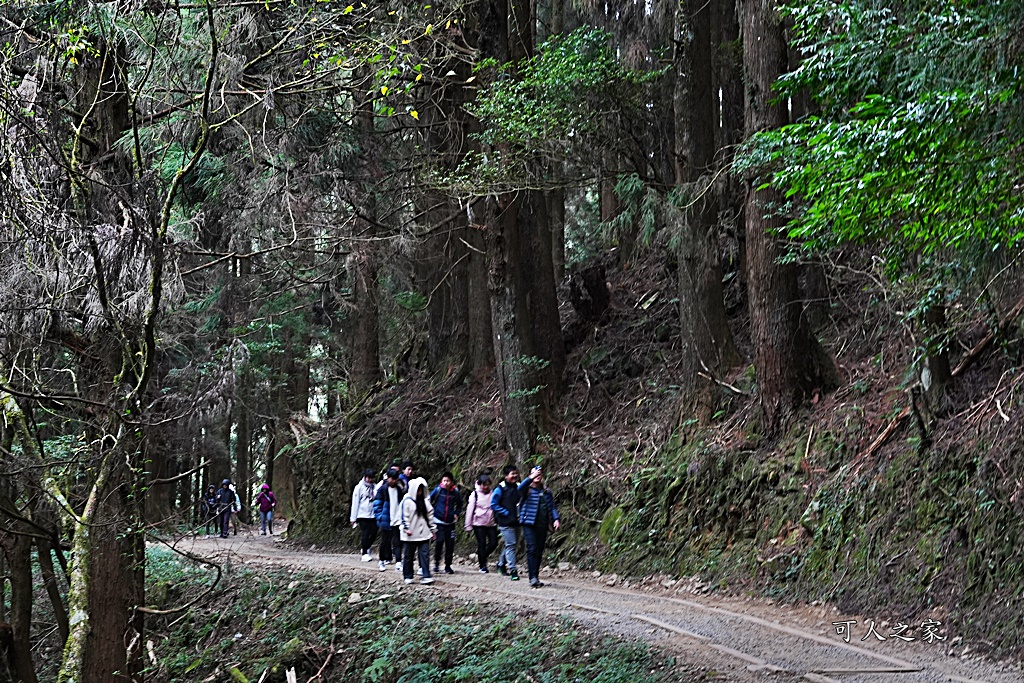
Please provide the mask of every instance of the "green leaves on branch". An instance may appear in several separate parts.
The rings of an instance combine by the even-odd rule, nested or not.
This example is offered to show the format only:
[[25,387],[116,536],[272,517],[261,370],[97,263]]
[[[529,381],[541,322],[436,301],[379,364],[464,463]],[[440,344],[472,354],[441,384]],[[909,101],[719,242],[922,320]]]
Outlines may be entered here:
[[481,121],[483,130],[477,136],[480,142],[491,148],[487,153],[468,157],[459,170],[459,179],[448,182],[468,185],[466,192],[484,193],[497,186],[514,187],[534,184],[528,166],[541,159],[589,158],[603,147],[602,134],[617,135],[623,117],[643,110],[646,89],[663,72],[631,70],[618,63],[608,32],[585,26],[569,34],[556,36],[540,46],[536,55],[516,63],[500,64],[493,60],[484,60],[475,68],[486,86],[467,110]]
[[[468,109],[486,125],[480,137],[482,142],[493,145],[502,144],[525,146],[580,137],[596,130],[603,115],[614,115],[614,111],[602,111],[609,102],[621,101],[622,93],[639,94],[638,87],[656,78],[661,72],[645,72],[627,69],[617,62],[607,32],[586,26],[565,36],[556,36],[542,45],[536,56],[516,64],[499,65],[492,59],[478,64],[478,70],[494,70],[495,80]],[[613,91],[620,93],[619,97],[606,97]]]
[[880,8],[866,1],[814,3],[800,1],[789,4],[803,64],[778,84],[783,96],[796,96],[806,89],[822,108],[819,115],[781,129],[758,134],[749,141],[739,162],[739,170],[783,191],[789,200],[789,236],[819,250],[847,242],[877,244],[893,270],[912,270],[934,260],[906,259],[910,253],[945,254],[947,259],[1018,246],[1024,236],[1024,202],[1021,198],[1018,141],[1022,135],[1021,92],[1016,75],[1021,59],[1009,35],[1024,17],[1021,6],[999,1],[978,6],[921,1]]

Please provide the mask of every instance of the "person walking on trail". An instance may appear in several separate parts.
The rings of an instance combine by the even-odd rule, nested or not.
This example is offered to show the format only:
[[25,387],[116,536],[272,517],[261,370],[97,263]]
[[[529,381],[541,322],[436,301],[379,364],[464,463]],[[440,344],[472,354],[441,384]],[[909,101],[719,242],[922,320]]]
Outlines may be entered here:
[[447,574],[453,574],[452,564],[456,535],[456,524],[462,512],[462,497],[455,485],[454,475],[450,472],[444,472],[440,482],[430,494],[430,501],[433,507],[434,517],[437,528],[437,542],[435,546],[433,572],[440,572],[439,564],[443,553],[445,563],[443,571]]
[[361,534],[361,561],[368,562],[372,559],[370,549],[378,534],[376,521],[373,508],[375,471],[371,469],[366,469],[363,474],[363,478],[356,484],[353,491],[350,516],[350,523],[353,528],[359,526]]
[[261,535],[267,535],[268,528],[270,535],[273,535],[273,512],[276,507],[277,502],[276,497],[267,483],[264,483],[261,487],[261,491],[256,500],[259,510],[261,525]]
[[239,513],[241,510],[241,500],[238,494],[235,486],[232,483],[229,488],[235,496],[231,507],[230,518],[233,535],[237,535],[239,524]]
[[490,506],[493,512],[498,529],[504,544],[504,548],[497,562],[497,569],[500,574],[509,576],[514,582],[519,580],[516,564],[516,545],[519,533],[519,523],[517,511],[520,496],[517,483],[519,477],[518,470],[513,464],[503,468],[503,481],[493,490]]
[[410,480],[414,477],[414,473],[415,469],[414,464],[410,459],[401,463],[400,474],[400,485],[402,489],[403,495],[408,492]]
[[490,506],[491,490],[492,479],[488,474],[481,474],[476,481],[474,492],[470,495],[467,503],[465,515],[465,530],[474,534],[477,545],[477,554],[480,573],[488,573],[488,558],[498,545],[496,524],[493,511]]
[[231,483],[229,479],[224,479],[221,484],[221,487],[217,490],[215,500],[218,519],[219,534],[221,538],[228,538],[228,534],[231,512],[234,505],[235,497],[235,493],[230,488]]
[[421,572],[420,584],[430,584],[434,583],[430,570],[430,541],[436,537],[437,526],[434,520],[434,512],[426,493],[427,483],[424,478],[414,478],[409,483],[409,490],[403,499],[401,505],[401,530],[404,543],[403,577],[406,584],[413,584],[414,556],[418,559]]
[[373,500],[373,510],[381,536],[379,548],[379,563],[378,567],[380,571],[386,570],[388,562],[402,563],[402,541],[400,533],[401,513],[400,506],[403,495],[400,486],[400,473],[398,469],[390,468],[386,473],[384,482],[378,487]]
[[211,526],[217,519],[217,488],[211,483],[200,501],[200,511],[201,517],[205,526],[205,535],[208,539],[211,534]]
[[520,496],[519,519],[526,540],[528,573],[530,586],[536,589],[544,585],[539,579],[539,572],[550,525],[555,531],[560,527],[559,514],[554,502],[553,493],[544,485],[542,471],[540,465],[531,469],[531,474],[519,487]]

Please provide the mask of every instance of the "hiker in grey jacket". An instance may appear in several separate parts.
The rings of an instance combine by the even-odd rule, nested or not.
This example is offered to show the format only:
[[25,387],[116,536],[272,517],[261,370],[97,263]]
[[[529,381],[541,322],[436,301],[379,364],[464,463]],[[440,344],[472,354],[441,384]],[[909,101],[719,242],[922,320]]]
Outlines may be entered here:
[[366,469],[362,479],[354,487],[351,506],[350,521],[353,528],[359,526],[361,533],[361,560],[366,562],[371,561],[370,548],[376,539],[378,531],[373,506],[373,502],[375,491],[374,485],[375,471],[371,469]]

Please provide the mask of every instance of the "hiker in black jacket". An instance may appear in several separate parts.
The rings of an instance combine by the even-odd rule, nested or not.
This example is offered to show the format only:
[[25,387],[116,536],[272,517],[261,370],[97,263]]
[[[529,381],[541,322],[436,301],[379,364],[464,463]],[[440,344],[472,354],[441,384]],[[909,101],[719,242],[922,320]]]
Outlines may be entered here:
[[230,524],[230,519],[231,513],[235,504],[235,493],[230,487],[230,479],[224,479],[216,494],[217,513],[219,517],[220,537],[225,538],[229,536],[228,532]]
[[510,576],[513,581],[519,580],[516,564],[516,546],[519,532],[518,505],[520,495],[517,488],[518,470],[514,465],[508,465],[503,470],[504,478],[500,485],[494,489],[491,499],[491,506],[504,544],[504,548],[497,563],[497,569],[500,574]]

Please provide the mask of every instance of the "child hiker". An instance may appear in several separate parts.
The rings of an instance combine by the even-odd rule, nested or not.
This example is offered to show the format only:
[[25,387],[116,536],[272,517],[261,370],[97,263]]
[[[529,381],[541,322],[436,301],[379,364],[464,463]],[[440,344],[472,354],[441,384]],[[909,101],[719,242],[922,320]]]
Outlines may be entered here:
[[465,521],[465,531],[473,531],[477,544],[477,554],[480,573],[488,573],[488,558],[498,545],[496,524],[493,511],[490,507],[491,489],[492,481],[490,475],[482,474],[477,478],[474,492],[470,496],[466,506]]
[[421,584],[434,584],[430,571],[429,543],[436,535],[436,526],[434,519],[433,510],[426,493],[427,482],[422,478],[416,478],[409,481],[409,490],[403,499],[401,505],[401,532],[404,543],[403,574],[406,585],[413,583],[413,569],[414,555],[418,558],[421,571]]

